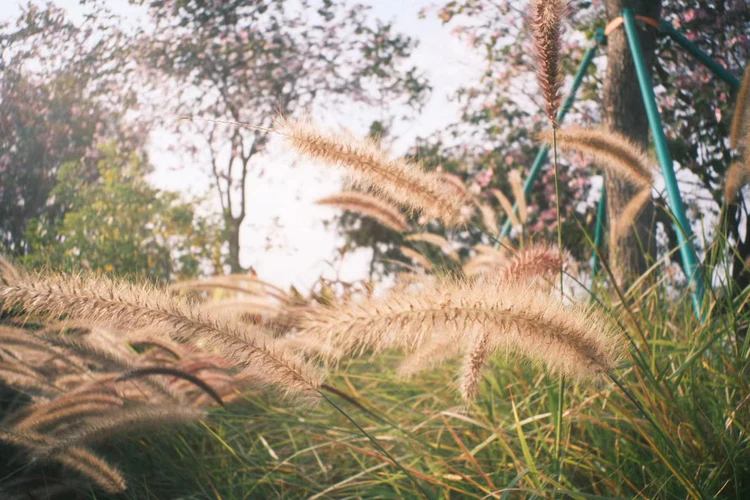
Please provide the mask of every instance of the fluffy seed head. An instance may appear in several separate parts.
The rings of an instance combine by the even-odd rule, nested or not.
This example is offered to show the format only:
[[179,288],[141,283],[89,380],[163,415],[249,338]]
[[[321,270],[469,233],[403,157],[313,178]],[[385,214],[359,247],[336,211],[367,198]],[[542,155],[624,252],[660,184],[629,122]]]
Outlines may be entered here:
[[556,126],[556,117],[561,98],[560,93],[562,83],[560,62],[561,54],[561,47],[562,21],[567,13],[568,5],[566,0],[536,0],[532,3],[530,21],[534,40],[537,68],[537,78],[545,103],[545,110],[552,125]]
[[289,144],[299,153],[308,158],[344,168],[353,183],[424,216],[440,220],[448,225],[455,225],[461,222],[460,212],[465,200],[459,196],[433,173],[427,172],[419,165],[402,159],[392,159],[387,155],[371,140],[358,138],[349,133],[332,134],[321,131],[308,120],[292,121],[281,119],[276,129],[286,137]]
[[645,205],[651,200],[652,192],[652,188],[649,186],[644,188],[632,198],[615,220],[611,232],[612,244],[616,244],[619,239],[623,238],[627,235],[630,228],[638,216]]
[[490,191],[495,198],[497,199],[506,215],[509,219],[513,227],[518,228],[522,227],[522,224],[517,215],[510,201],[500,190],[496,189],[491,189]]
[[561,258],[559,250],[547,244],[538,244],[516,251],[512,257],[508,259],[498,273],[499,279],[504,282],[528,283],[539,278],[548,278],[562,271],[564,262]]
[[20,304],[28,315],[36,313],[57,318],[64,314],[71,318],[111,327],[149,328],[151,332],[179,341],[199,342],[209,350],[217,350],[238,368],[244,370],[252,366],[265,376],[266,383],[290,395],[295,394],[315,397],[322,377],[314,368],[289,355],[274,348],[272,340],[254,330],[225,319],[206,317],[193,306],[152,287],[112,281],[102,277],[87,279],[57,275],[25,276],[6,285],[0,285],[0,304],[6,309]]
[[[638,186],[651,186],[653,182],[653,163],[646,153],[638,146],[621,134],[601,128],[591,129],[576,127],[556,131],[557,146],[563,150],[576,152],[593,156],[600,166],[618,176],[626,179]],[[539,138],[549,144],[553,143],[553,135],[551,131],[546,131],[539,134]]]
[[734,162],[727,171],[726,176],[724,193],[726,204],[732,204],[737,202],[739,198],[739,194],[742,188],[747,184],[750,179],[750,168],[748,168],[748,162]]
[[734,150],[739,148],[741,139],[745,135],[745,131],[747,127],[748,111],[748,99],[750,99],[750,69],[746,69],[739,92],[738,92],[730,135],[730,145]]
[[432,263],[422,254],[410,248],[401,245],[400,249],[401,253],[408,258],[413,262],[418,265],[422,267],[426,271],[431,271],[433,267]]
[[575,378],[591,379],[607,373],[612,369],[620,352],[621,342],[604,315],[596,309],[582,305],[565,306],[554,296],[537,289],[513,283],[481,281],[471,282],[445,280],[434,283],[428,281],[418,290],[398,290],[384,298],[374,298],[317,309],[302,321],[301,331],[303,335],[310,335],[347,352],[361,352],[398,347],[416,350],[428,342],[436,331],[444,333],[457,342],[472,342],[475,336],[489,332],[492,348],[515,352],[545,365],[550,369]]
[[528,217],[528,209],[522,181],[519,172],[514,170],[509,173],[508,177],[518,209],[518,214],[522,224],[526,224]]
[[422,241],[439,247],[443,253],[456,262],[460,261],[459,255],[453,249],[449,241],[439,235],[431,233],[415,233],[417,234],[412,234],[404,238],[405,241]]
[[344,192],[317,200],[315,204],[329,206],[356,213],[372,218],[384,226],[389,228],[397,232],[405,232],[409,230],[409,225],[404,215],[395,207],[371,195],[363,193],[350,191],[352,192]]

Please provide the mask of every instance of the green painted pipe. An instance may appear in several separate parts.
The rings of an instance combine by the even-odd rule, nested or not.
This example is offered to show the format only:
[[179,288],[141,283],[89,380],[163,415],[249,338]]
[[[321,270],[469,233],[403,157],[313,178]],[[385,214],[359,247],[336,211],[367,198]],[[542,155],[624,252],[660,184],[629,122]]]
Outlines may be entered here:
[[[557,123],[561,124],[574,103],[576,94],[581,85],[591,63],[596,54],[599,45],[604,39],[603,31],[599,30],[596,37],[597,44],[587,50],[576,74],[569,94],[563,104],[557,115]],[[539,151],[531,167],[523,187],[524,195],[527,196],[530,194],[534,184],[542,169],[547,160],[548,154],[550,147],[545,144]],[[501,236],[505,237],[509,235],[511,230],[510,220],[506,219],[501,231]],[[517,205],[514,203],[514,210],[517,214]]]
[[704,292],[704,285],[699,262],[690,240],[692,235],[691,227],[687,218],[673,167],[673,162],[667,144],[652,85],[644,60],[634,16],[632,9],[626,8],[622,12],[626,32],[636,70],[638,80],[663,177],[665,181],[669,204],[676,220],[675,229],[678,237],[679,247],[684,267],[693,291],[693,304],[698,318],[703,317],[701,312]]
[[671,23],[663,19],[660,23],[660,32],[668,35],[678,44],[702,63],[717,76],[731,86],[734,90],[738,90],[740,86],[740,82],[735,76],[698,47],[673,27]]
[[[606,198],[606,189],[603,182],[601,189],[600,199],[597,211],[597,218],[595,230],[595,236],[594,243],[595,249],[602,249],[602,241],[604,230],[604,221],[606,217],[606,207],[607,203]],[[592,276],[592,282],[596,277],[600,267],[600,262],[599,255],[595,250],[593,253],[593,261],[591,270]]]

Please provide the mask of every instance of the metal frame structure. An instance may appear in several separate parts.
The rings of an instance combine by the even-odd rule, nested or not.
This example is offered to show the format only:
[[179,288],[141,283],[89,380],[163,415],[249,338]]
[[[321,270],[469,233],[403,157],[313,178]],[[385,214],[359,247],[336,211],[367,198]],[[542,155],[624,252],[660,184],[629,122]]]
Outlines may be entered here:
[[[635,66],[639,85],[643,99],[659,163],[665,182],[669,207],[674,216],[675,229],[678,237],[679,249],[692,292],[693,305],[697,316],[701,318],[705,285],[699,261],[692,244],[692,230],[686,215],[675,173],[672,159],[667,144],[650,77],[645,64],[636,25],[636,18],[643,19],[653,25],[658,25],[660,33],[668,36],[722,80],[736,90],[741,86],[739,80],[722,66],[680,33],[667,20],[658,21],[637,17],[631,9],[625,8],[622,12],[621,20],[613,26],[623,24]],[[596,36],[596,44],[586,52],[575,76],[571,90],[557,116],[558,124],[563,122],[566,115],[571,109],[578,91],[600,44],[606,44],[606,33],[602,30],[598,30]],[[548,157],[550,147],[546,145],[539,150],[524,185],[524,194],[528,196]],[[606,214],[606,193],[603,185],[597,213],[595,244],[597,249],[601,248]],[[598,251],[594,251],[592,267],[592,277],[596,276],[600,267]],[[511,230],[510,220],[506,220],[501,231],[501,236],[508,236]]]

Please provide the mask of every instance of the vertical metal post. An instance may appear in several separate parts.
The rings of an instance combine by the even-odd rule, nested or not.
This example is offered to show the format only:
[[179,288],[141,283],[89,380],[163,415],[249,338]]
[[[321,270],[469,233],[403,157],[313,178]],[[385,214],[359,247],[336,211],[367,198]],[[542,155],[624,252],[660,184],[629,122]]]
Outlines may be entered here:
[[595,229],[595,235],[594,244],[595,248],[593,254],[593,261],[591,270],[592,276],[592,282],[596,277],[600,267],[600,262],[599,255],[596,250],[601,249],[604,230],[604,221],[606,217],[606,207],[607,203],[606,196],[606,189],[603,182],[601,189],[600,199],[597,211],[597,217]]
[[673,27],[671,23],[663,19],[660,23],[660,32],[668,35],[678,44],[702,63],[718,77],[733,87],[734,90],[738,90],[740,86],[740,81],[734,75],[699,48]]
[[[599,45],[604,39],[603,31],[599,30],[596,37],[597,43],[586,52],[577,72],[575,76],[571,90],[558,113],[557,118],[558,125],[562,123],[566,115],[573,105],[576,94],[582,83],[583,79],[587,73],[588,69],[594,58]],[[523,187],[524,195],[529,196],[535,182],[547,160],[549,150],[549,146],[545,145],[539,151],[531,167]],[[505,237],[509,235],[511,230],[510,220],[506,220],[501,231],[501,236]],[[517,211],[517,205],[514,204],[514,210]]]
[[687,219],[673,167],[673,162],[668,148],[651,81],[643,59],[643,55],[634,16],[632,9],[625,8],[622,12],[626,32],[636,70],[637,76],[656,150],[657,156],[665,182],[670,207],[676,220],[675,229],[677,234],[682,261],[692,289],[693,303],[696,313],[700,319],[704,290],[704,285],[700,265],[690,240],[692,235],[691,227]]

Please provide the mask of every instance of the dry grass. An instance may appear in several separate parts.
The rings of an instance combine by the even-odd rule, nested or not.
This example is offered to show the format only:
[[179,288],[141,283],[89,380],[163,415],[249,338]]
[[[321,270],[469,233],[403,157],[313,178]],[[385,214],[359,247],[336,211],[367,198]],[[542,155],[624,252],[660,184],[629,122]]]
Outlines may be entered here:
[[316,204],[320,205],[329,206],[356,213],[369,217],[386,227],[398,232],[407,232],[410,228],[405,216],[395,207],[373,196],[364,193],[354,192],[343,192],[338,194],[323,198],[316,201]]
[[425,171],[420,165],[401,159],[392,159],[382,151],[373,140],[358,138],[348,132],[332,133],[324,132],[307,120],[292,121],[280,119],[276,130],[286,137],[290,146],[306,158],[344,168],[350,180],[353,184],[415,212],[430,218],[438,219],[448,225],[455,225],[461,223],[461,209],[466,200],[459,195],[434,173]]
[[561,61],[561,47],[562,21],[568,11],[568,4],[566,0],[535,0],[531,6],[530,23],[533,35],[537,69],[537,79],[545,104],[545,111],[551,123],[556,127],[557,113],[561,99],[560,91],[562,86]]
[[742,146],[741,141],[745,136],[747,127],[748,101],[750,98],[750,68],[745,73],[737,97],[732,124],[730,132],[730,147],[734,149],[738,149]]
[[456,342],[472,346],[481,335],[489,335],[489,346],[494,351],[515,352],[544,365],[549,369],[577,379],[592,379],[610,373],[623,345],[603,314],[590,307],[581,305],[564,306],[556,297],[539,289],[502,280],[484,280],[469,282],[447,279],[424,283],[420,288],[399,290],[385,297],[341,304],[312,311],[302,323],[303,333],[344,351],[353,353],[376,352],[391,348],[404,348],[417,351],[432,340],[436,331]]
[[[592,156],[599,165],[614,175],[626,179],[636,185],[644,187],[653,185],[653,163],[646,153],[629,139],[619,134],[602,128],[594,129],[573,127],[565,129],[558,130],[556,134],[557,146],[563,150],[577,152]],[[552,132],[547,131],[539,134],[539,138],[552,145],[553,139]]]
[[452,260],[456,262],[460,262],[460,257],[452,247],[449,241],[447,241],[444,237],[431,233],[415,233],[417,234],[412,234],[404,238],[405,241],[422,241],[436,246],[447,256]]

